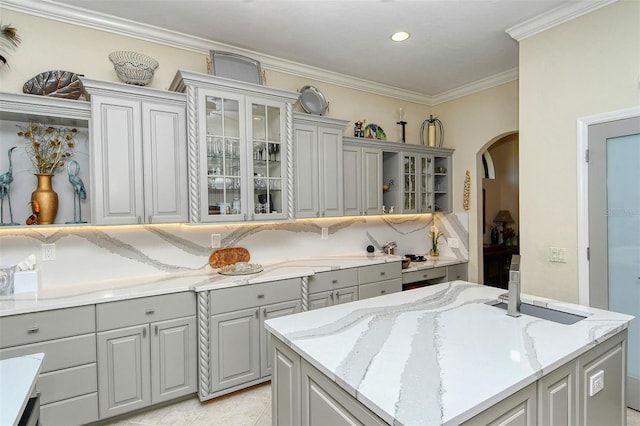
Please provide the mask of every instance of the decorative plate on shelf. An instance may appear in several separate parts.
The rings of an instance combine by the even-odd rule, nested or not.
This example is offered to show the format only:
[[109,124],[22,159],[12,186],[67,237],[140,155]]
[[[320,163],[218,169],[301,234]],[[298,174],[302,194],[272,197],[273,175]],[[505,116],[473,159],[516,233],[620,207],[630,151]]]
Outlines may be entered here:
[[364,130],[364,137],[366,138],[382,140],[386,140],[386,135],[382,127],[381,127],[374,123],[366,125],[366,126]]
[[258,273],[263,271],[263,268],[261,264],[243,264],[241,268],[237,263],[232,265],[228,265],[221,268],[217,273],[224,275],[245,275]]

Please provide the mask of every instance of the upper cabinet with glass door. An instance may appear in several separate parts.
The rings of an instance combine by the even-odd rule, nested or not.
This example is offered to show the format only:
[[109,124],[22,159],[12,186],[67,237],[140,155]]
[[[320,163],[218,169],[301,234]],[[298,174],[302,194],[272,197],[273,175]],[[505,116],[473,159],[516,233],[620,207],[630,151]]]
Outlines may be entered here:
[[191,223],[208,222],[238,222],[256,220],[283,220],[293,218],[293,202],[290,185],[292,130],[292,106],[298,94],[218,77],[179,70],[171,86],[171,90],[187,92],[188,119],[188,146],[190,163],[190,219]]

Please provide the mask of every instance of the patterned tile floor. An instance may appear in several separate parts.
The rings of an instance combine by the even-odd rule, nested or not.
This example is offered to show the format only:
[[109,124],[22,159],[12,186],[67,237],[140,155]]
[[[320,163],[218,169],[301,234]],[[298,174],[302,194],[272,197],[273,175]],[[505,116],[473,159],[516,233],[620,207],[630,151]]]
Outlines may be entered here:
[[[271,426],[271,393],[270,384],[267,383],[228,395],[201,403],[197,398],[192,398],[173,404],[126,417],[122,417],[115,421],[108,423],[109,426],[199,426]],[[627,426],[640,426],[640,412],[627,408]],[[601,425],[605,426],[616,426],[614,425]]]

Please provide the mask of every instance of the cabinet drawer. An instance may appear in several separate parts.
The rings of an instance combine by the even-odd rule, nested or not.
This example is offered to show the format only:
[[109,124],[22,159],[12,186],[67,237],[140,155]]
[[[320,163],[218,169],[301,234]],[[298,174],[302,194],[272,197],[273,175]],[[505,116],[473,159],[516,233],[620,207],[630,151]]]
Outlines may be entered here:
[[184,292],[178,293],[112,302],[100,304],[96,305],[96,318],[97,330],[101,331],[137,325],[151,322],[160,321],[194,315],[196,311],[196,296],[194,292]]
[[90,394],[45,405],[42,405],[40,410],[41,416],[41,425],[63,425],[67,426],[82,425],[94,422],[98,420],[98,402],[97,393]]
[[24,314],[0,318],[0,348],[3,348],[61,338],[76,335],[95,332],[95,314],[94,305]]
[[309,292],[312,293],[337,289],[349,286],[355,286],[358,282],[358,272],[357,268],[351,268],[349,269],[337,270],[333,271],[321,272],[309,277]]
[[375,283],[371,283],[359,286],[359,298],[360,300],[372,297],[399,292],[402,290],[402,280],[399,278],[390,280],[382,281]]
[[212,290],[210,294],[211,302],[211,313],[214,314],[249,308],[301,298],[301,285],[299,277],[291,279],[250,285],[244,285],[236,287]]
[[45,355],[40,373],[45,373],[70,367],[96,362],[96,335],[93,333],[84,335],[27,345],[24,345],[0,350],[0,359],[4,359],[36,353],[44,353]]
[[59,401],[66,399],[91,393],[97,392],[97,374],[96,363],[85,365],[42,374],[38,377],[37,388],[41,393],[41,404],[46,404]]
[[462,280],[467,281],[467,276],[468,263],[461,263],[463,264],[452,265],[447,267],[447,280],[450,281],[458,280]]
[[436,279],[441,278],[445,278],[447,275],[447,267],[439,267],[435,268],[416,271],[402,273],[402,280],[403,284],[405,284],[423,281]]
[[402,273],[401,261],[379,264],[358,268],[359,284],[364,284],[391,279],[400,278]]

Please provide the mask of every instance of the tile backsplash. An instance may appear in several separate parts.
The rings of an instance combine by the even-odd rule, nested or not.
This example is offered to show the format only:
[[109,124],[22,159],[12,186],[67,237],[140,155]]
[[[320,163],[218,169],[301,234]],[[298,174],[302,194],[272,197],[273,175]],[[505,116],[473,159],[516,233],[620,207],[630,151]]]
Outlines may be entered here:
[[[445,235],[440,244],[441,256],[468,260],[468,214],[464,213],[334,218],[278,223],[260,223],[225,225],[191,225],[185,224],[100,227],[45,227],[0,229],[0,267],[12,265],[35,253],[43,287],[56,287],[78,285],[89,282],[129,279],[175,272],[208,268],[208,258],[211,252],[211,234],[221,234],[222,247],[245,246],[251,254],[251,263],[267,263],[320,256],[365,252],[368,245],[373,245],[379,252],[386,241],[396,241],[398,245],[397,254],[424,254],[428,251],[430,226],[434,223]],[[55,260],[42,263],[41,248],[42,243],[55,243]],[[458,238],[459,248],[449,248],[446,238]],[[322,228],[328,228],[328,239],[321,240]]]

